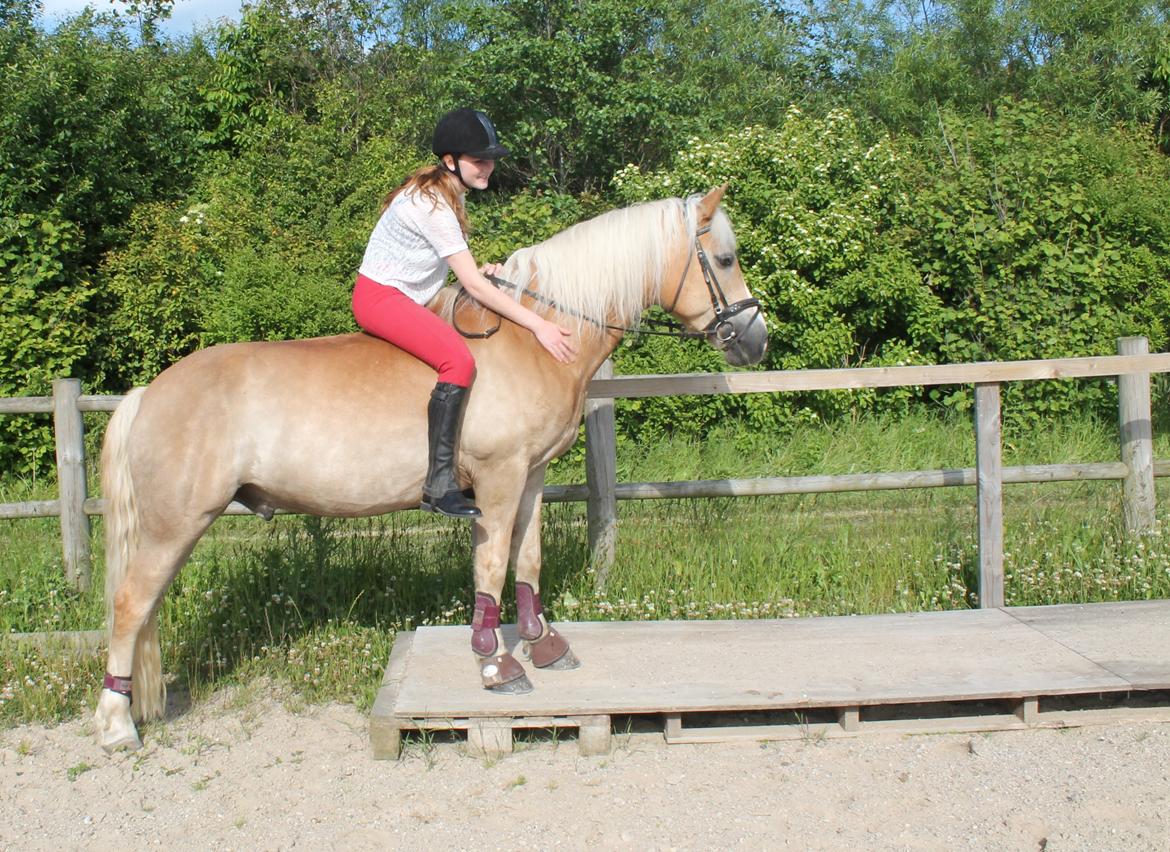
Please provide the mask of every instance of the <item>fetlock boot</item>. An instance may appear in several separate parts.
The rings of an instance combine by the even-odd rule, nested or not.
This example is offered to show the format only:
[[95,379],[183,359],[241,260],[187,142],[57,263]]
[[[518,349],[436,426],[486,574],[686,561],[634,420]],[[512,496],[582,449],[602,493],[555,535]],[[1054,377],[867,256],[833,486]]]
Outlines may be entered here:
[[458,518],[476,518],[481,516],[480,510],[464,497],[459,487],[456,473],[455,458],[459,429],[467,399],[468,388],[445,382],[438,382],[432,392],[428,408],[429,463],[420,509]]

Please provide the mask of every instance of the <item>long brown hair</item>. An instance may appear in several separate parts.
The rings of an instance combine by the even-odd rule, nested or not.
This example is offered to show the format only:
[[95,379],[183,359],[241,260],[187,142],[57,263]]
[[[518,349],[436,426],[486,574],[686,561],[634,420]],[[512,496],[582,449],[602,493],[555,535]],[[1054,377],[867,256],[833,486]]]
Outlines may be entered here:
[[437,207],[442,199],[455,213],[465,239],[469,233],[469,226],[463,202],[463,188],[458,179],[443,163],[421,167],[384,198],[380,212],[384,213],[396,197],[407,190],[411,190],[428,199]]

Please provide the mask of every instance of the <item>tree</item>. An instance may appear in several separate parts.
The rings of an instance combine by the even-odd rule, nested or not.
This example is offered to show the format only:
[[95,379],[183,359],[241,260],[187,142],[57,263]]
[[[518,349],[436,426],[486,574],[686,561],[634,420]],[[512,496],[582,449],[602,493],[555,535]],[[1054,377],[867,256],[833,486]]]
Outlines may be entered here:
[[[45,393],[53,378],[70,375],[89,380],[98,373],[94,318],[103,311],[103,295],[95,280],[95,270],[105,252],[124,238],[126,224],[136,202],[180,191],[195,153],[196,119],[187,108],[190,84],[187,54],[147,53],[134,47],[116,18],[86,12],[49,35],[19,23],[0,29],[0,203],[0,396]],[[0,465],[35,465],[50,444],[12,417],[0,420]],[[3,12],[27,23],[27,9],[8,4]]]
[[454,11],[465,30],[465,48],[444,78],[447,104],[478,104],[492,115],[517,156],[503,163],[503,181],[525,180],[563,192],[602,188],[615,170],[627,164],[657,165],[686,140],[738,123],[750,114],[757,120],[779,117],[799,85],[785,72],[796,41],[783,14],[751,0],[733,0],[720,4],[658,0],[636,5],[612,0],[472,0]]

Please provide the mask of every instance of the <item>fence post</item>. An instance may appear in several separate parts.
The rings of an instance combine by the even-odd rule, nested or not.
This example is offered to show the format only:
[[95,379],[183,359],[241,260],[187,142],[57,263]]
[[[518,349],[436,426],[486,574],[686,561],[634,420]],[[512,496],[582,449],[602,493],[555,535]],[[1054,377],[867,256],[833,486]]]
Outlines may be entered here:
[[[612,398],[591,398],[586,401],[585,426],[585,460],[586,466],[588,538],[597,591],[604,592],[609,572],[614,560],[617,519],[616,506],[616,439],[614,413],[614,402]],[[614,373],[612,360],[607,359],[593,376],[600,379],[612,378]]]
[[[1142,533],[1152,531],[1155,521],[1155,493],[1153,459],[1150,380],[1148,372],[1118,375],[1119,417],[1121,452],[1121,461],[1128,467],[1123,483],[1123,509],[1126,528],[1131,532]],[[1117,351],[1122,355],[1137,355],[1148,354],[1148,339],[1140,336],[1119,338]]]
[[991,608],[1004,606],[1002,474],[1000,397],[1000,388],[998,382],[975,385],[975,408],[979,557],[979,607]]
[[80,379],[55,379],[52,385],[57,471],[64,567],[67,579],[80,591],[88,590],[90,583],[91,562],[90,545],[90,524],[83,507],[87,492],[84,452],[84,428],[82,414],[78,406],[81,389]]

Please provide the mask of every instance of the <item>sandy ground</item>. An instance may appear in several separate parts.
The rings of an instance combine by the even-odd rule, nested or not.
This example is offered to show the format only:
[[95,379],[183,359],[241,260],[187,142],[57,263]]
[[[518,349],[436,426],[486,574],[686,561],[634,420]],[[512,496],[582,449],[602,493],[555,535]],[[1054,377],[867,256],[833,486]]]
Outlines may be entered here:
[[373,761],[364,716],[349,706],[331,705],[294,712],[271,698],[224,693],[145,731],[144,750],[109,757],[94,745],[86,720],[53,727],[25,726],[0,732],[0,850],[136,849],[157,846],[173,849],[700,849],[765,848],[899,850],[1170,850],[1170,725],[1151,722],[971,735],[902,736],[876,733],[849,739],[720,745],[667,745],[655,734],[618,735],[608,756],[580,757],[575,740],[518,743],[516,754],[493,760],[471,757],[464,742],[409,743],[400,761]]

